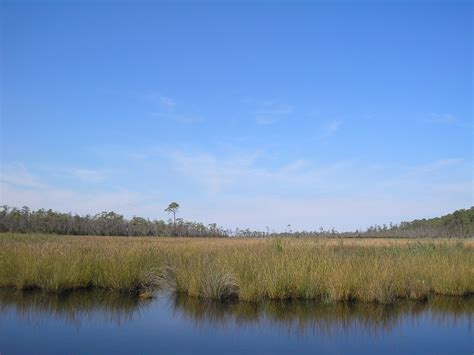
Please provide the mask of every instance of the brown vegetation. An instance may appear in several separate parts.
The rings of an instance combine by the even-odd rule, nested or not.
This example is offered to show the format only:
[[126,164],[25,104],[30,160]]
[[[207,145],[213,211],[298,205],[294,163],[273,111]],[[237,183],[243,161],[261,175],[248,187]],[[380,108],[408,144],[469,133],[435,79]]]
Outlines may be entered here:
[[405,239],[303,239],[165,238],[91,237],[2,234],[0,238],[0,286],[21,289],[37,288],[53,292],[60,292],[83,288],[100,288],[136,293],[148,298],[155,288],[162,287],[195,297],[224,299],[233,298],[249,301],[258,301],[264,299],[316,299],[327,302],[345,300],[375,301],[388,304],[398,298],[424,299],[433,294],[461,296],[474,293],[474,241],[470,239],[409,240]]

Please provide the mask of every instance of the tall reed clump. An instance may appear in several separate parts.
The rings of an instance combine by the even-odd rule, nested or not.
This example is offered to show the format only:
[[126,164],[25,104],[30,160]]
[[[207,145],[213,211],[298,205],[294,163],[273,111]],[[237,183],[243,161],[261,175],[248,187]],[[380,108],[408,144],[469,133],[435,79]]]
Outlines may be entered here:
[[36,288],[54,292],[61,292],[81,288],[100,288],[134,293],[150,298],[158,287],[195,297],[219,299],[238,299],[248,301],[259,301],[265,299],[316,299],[326,302],[357,300],[371,302],[390,303],[399,298],[424,299],[434,294],[461,296],[474,293],[474,240],[381,240],[361,239],[357,240],[315,239],[237,239],[93,237],[22,235],[2,234],[0,238],[0,286],[21,289]]

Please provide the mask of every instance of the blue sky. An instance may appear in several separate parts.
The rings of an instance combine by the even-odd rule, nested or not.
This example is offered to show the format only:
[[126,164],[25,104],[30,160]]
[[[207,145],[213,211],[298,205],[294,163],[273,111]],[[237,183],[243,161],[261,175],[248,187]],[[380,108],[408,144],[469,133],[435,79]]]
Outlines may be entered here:
[[344,230],[443,214],[473,205],[473,3],[469,1],[184,1],[171,2],[53,1],[2,1],[1,144],[1,203],[16,206],[44,207],[84,214],[112,210],[125,214],[167,219],[164,209],[171,200],[180,202],[182,218],[233,227],[283,230],[288,223],[295,229],[334,228]]

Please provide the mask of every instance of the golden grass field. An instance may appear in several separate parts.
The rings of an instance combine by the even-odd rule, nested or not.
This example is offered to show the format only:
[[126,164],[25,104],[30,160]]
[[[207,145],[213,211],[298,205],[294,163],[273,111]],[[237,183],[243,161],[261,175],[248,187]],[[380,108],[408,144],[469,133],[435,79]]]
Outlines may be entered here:
[[247,301],[259,301],[265,299],[316,299],[326,302],[351,300],[388,303],[400,298],[411,299],[424,299],[433,294],[460,296],[474,294],[474,240],[449,239],[269,239],[121,237],[0,234],[0,287],[27,289],[37,288],[52,292],[61,292],[82,288],[99,288],[135,293],[144,297],[151,296],[157,288],[166,288],[187,295],[205,298],[236,298]]

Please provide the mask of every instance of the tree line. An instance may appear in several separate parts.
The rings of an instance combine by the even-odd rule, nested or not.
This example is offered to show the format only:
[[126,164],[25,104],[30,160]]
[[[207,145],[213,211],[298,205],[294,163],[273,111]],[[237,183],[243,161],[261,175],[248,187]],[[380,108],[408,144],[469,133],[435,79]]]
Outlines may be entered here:
[[114,212],[103,212],[93,215],[81,215],[69,213],[63,213],[47,209],[32,210],[25,206],[21,209],[7,206],[3,206],[0,210],[0,232],[29,233],[37,233],[71,235],[130,236],[168,236],[191,237],[220,237],[227,236],[227,232],[215,224],[207,224],[185,221],[180,218],[168,221],[160,220],[153,220],[136,216],[130,219]]
[[416,220],[399,224],[379,225],[372,226],[364,230],[358,230],[350,232],[339,232],[334,229],[326,230],[322,228],[312,231],[292,231],[289,224],[286,231],[282,232],[271,231],[267,226],[266,231],[258,231],[238,228],[234,230],[225,229],[214,223],[206,225],[202,223],[186,221],[181,218],[175,218],[180,205],[174,202],[164,209],[174,217],[168,221],[144,218],[136,216],[130,219],[114,212],[103,212],[93,215],[81,215],[54,211],[50,209],[32,210],[25,206],[21,208],[2,206],[0,210],[0,232],[27,233],[37,233],[71,235],[133,236],[222,237],[383,237],[400,237],[404,238],[417,237],[435,238],[440,237],[474,237],[474,206],[466,210],[459,210],[445,216],[429,219]]

